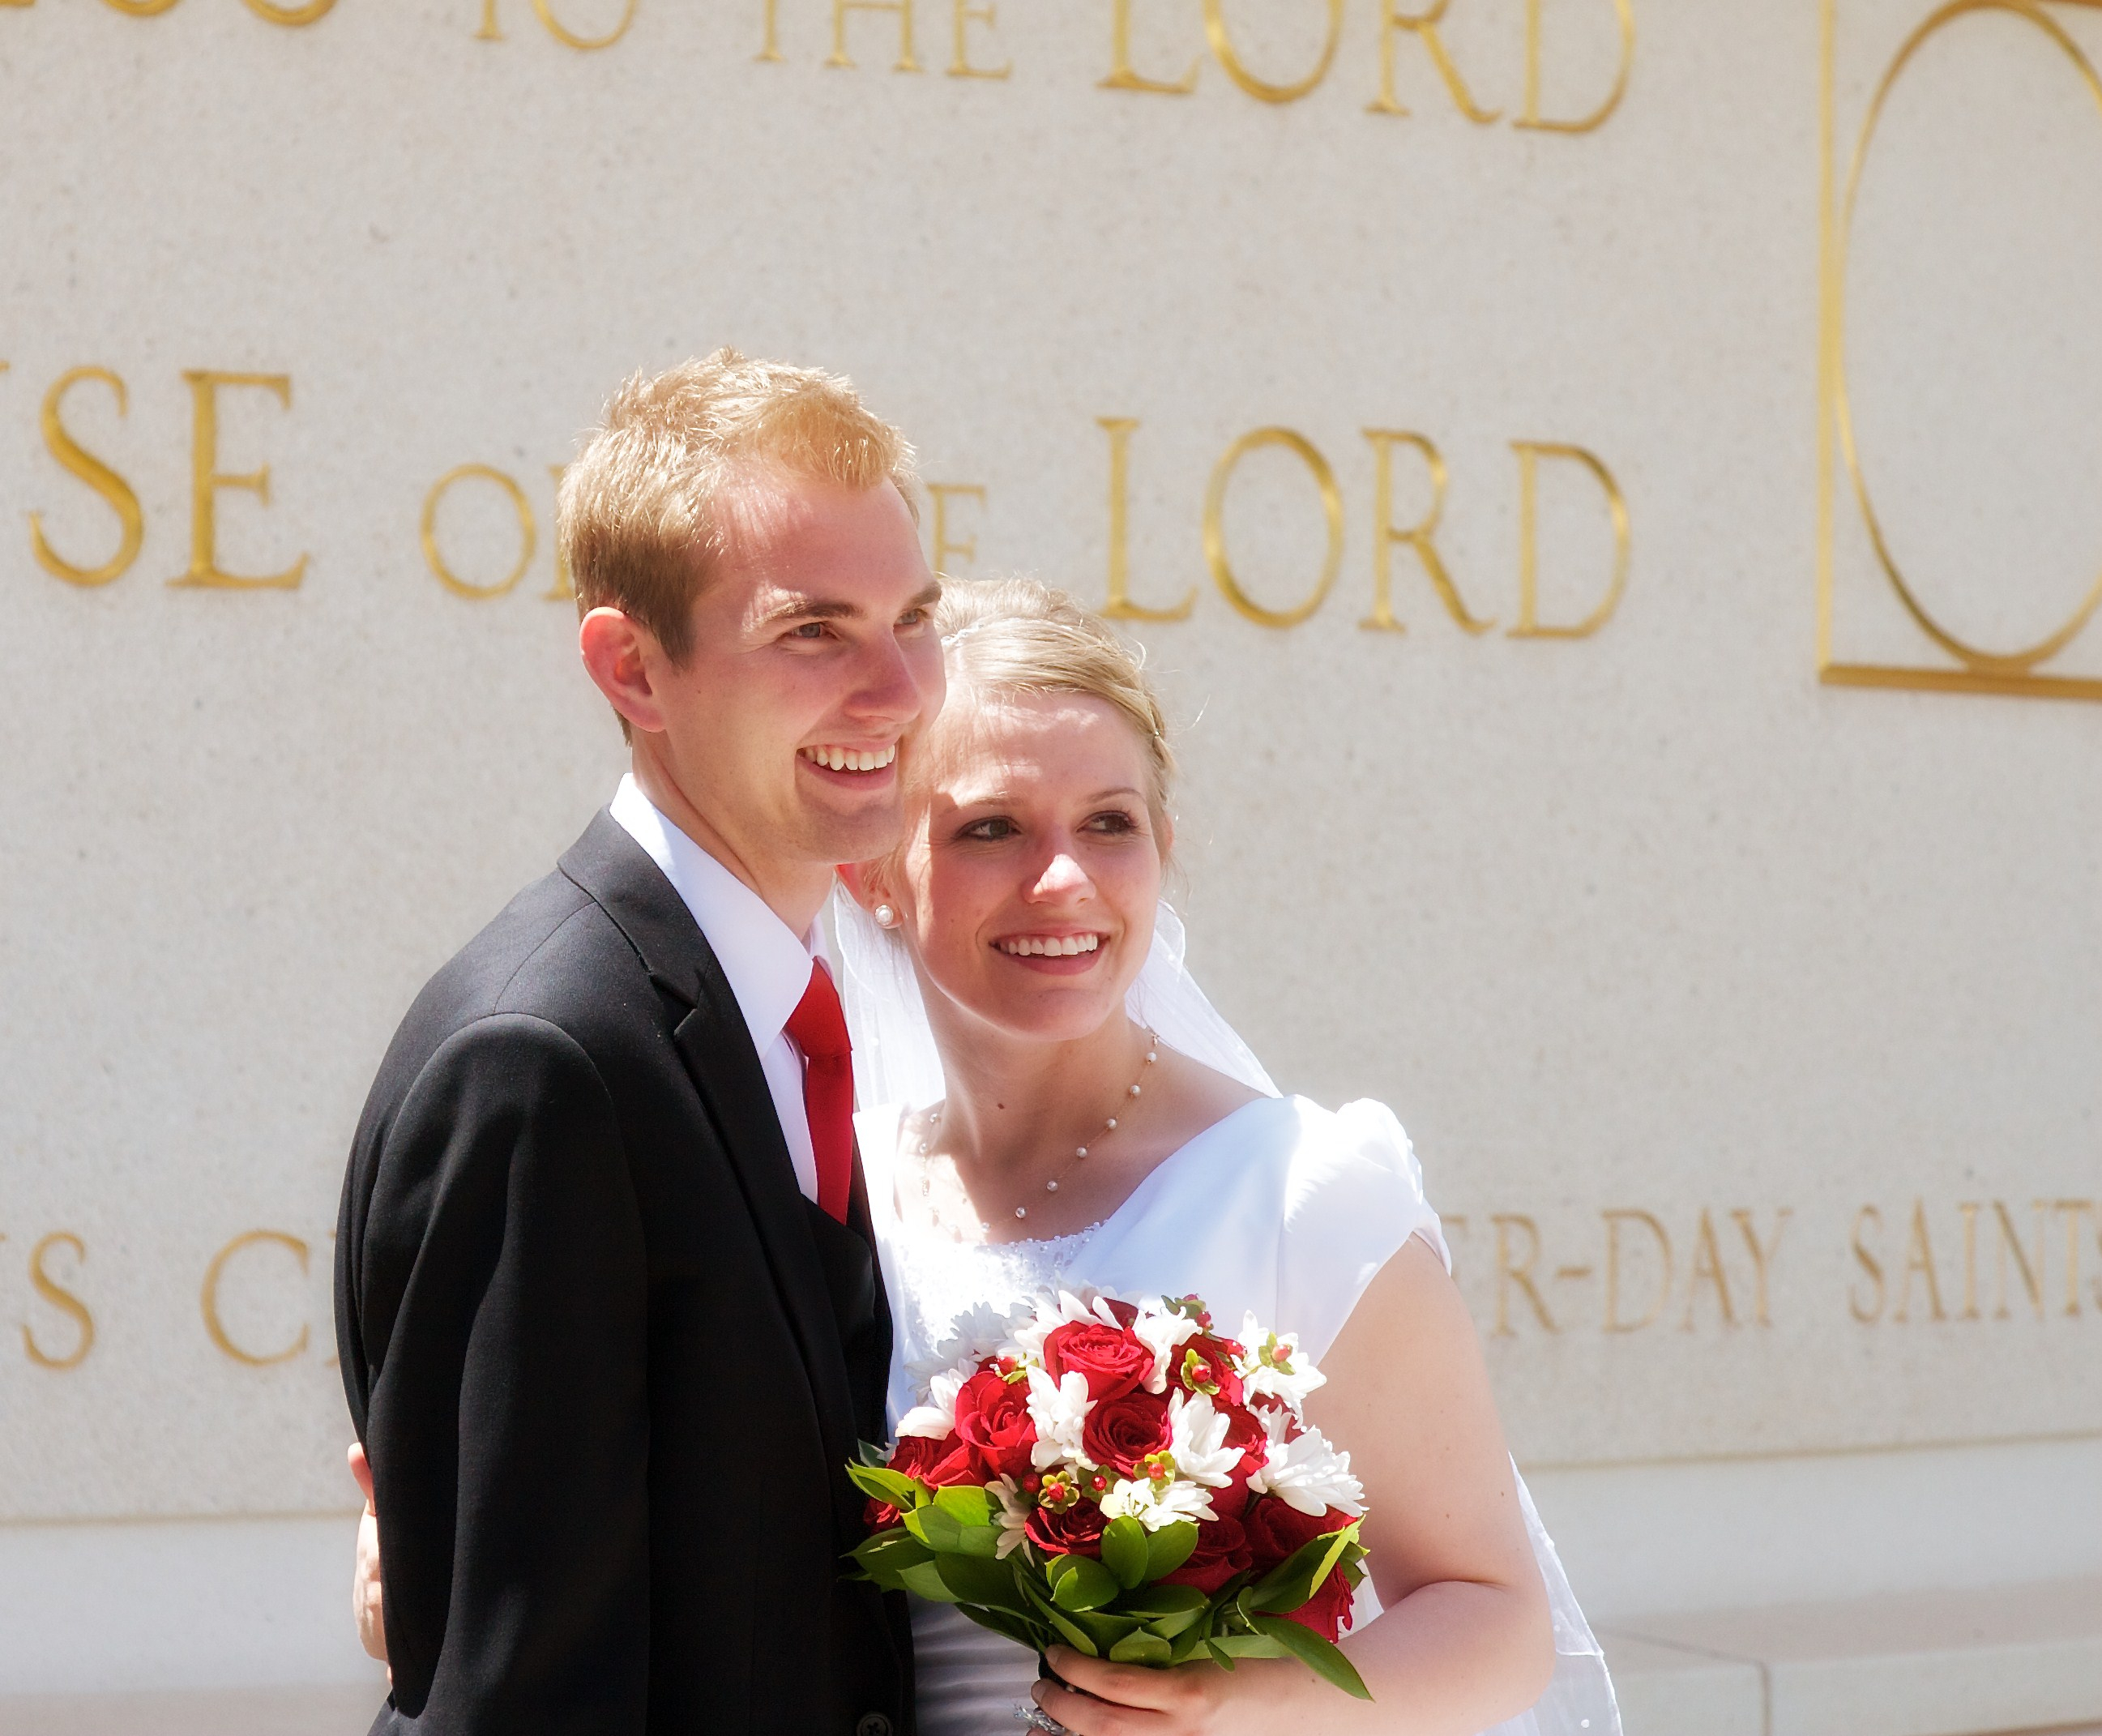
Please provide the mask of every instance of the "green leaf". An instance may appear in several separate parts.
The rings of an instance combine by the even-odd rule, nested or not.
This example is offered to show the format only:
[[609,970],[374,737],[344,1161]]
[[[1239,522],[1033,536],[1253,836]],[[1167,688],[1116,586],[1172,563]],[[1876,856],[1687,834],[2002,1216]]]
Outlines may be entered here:
[[856,1464],[867,1467],[882,1468],[888,1467],[889,1453],[881,1445],[864,1440],[858,1444]]
[[1033,1651],[1041,1652],[1055,1637],[1048,1626],[1034,1623],[1024,1616],[1011,1614],[999,1608],[965,1604],[960,1605],[964,1614],[973,1621]]
[[1208,1601],[1202,1590],[1189,1585],[1148,1585],[1119,1598],[1115,1607],[1120,1611],[1148,1618],[1200,1612]]
[[1306,1627],[1275,1616],[1259,1615],[1256,1618],[1260,1632],[1314,1669],[1325,1681],[1358,1698],[1369,1702],[1373,1698],[1358,1672],[1337,1646]]
[[960,1527],[956,1547],[953,1552],[980,1559],[991,1560],[997,1556],[1001,1534],[999,1529],[992,1525],[975,1525]]
[[943,1555],[935,1565],[944,1583],[960,1602],[1000,1609],[1018,1614],[1026,1614],[1028,1606],[1016,1583],[1011,1563],[969,1555]]
[[1078,1565],[1081,1557],[1068,1554],[1061,1554],[1050,1556],[1044,1570],[1045,1583],[1053,1593],[1061,1580]]
[[1065,1614],[1053,1608],[1048,1610],[1049,1618],[1065,1640],[1085,1655],[1091,1657],[1099,1656],[1099,1653],[1092,1638]]
[[1142,1628],[1131,1632],[1111,1648],[1108,1655],[1112,1661],[1158,1667],[1165,1667],[1172,1662],[1172,1650],[1168,1642]]
[[1147,1560],[1144,1578],[1155,1581],[1183,1566],[1195,1547],[1199,1537],[1198,1527],[1192,1522],[1178,1521],[1150,1534],[1147,1541]]
[[1172,1639],[1188,1630],[1199,1627],[1204,1611],[1200,1609],[1149,1618],[1144,1624],[1151,1632],[1164,1639]]
[[1299,1609],[1313,1596],[1348,1547],[1356,1542],[1357,1525],[1354,1523],[1339,1531],[1314,1538],[1251,1587],[1245,1602],[1252,1612],[1284,1614]]
[[958,1601],[955,1594],[949,1589],[940,1572],[938,1561],[930,1561],[905,1568],[897,1576],[902,1587],[929,1601],[951,1603]]
[[933,1554],[902,1527],[894,1527],[865,1541],[850,1553],[864,1574],[887,1589],[897,1589],[902,1583],[897,1577],[906,1568],[931,1561]]
[[1277,1643],[1266,1636],[1255,1633],[1237,1633],[1214,1636],[1211,1642],[1215,1650],[1221,1650],[1235,1658],[1271,1658],[1282,1655]]
[[1171,1663],[1177,1664],[1188,1661],[1205,1648],[1208,1643],[1206,1631],[1201,1624],[1193,1622],[1192,1625],[1173,1641],[1171,1649]]
[[938,1553],[963,1552],[963,1525],[951,1515],[938,1506],[929,1505],[904,1514],[903,1523],[907,1530],[924,1544]]
[[1221,1667],[1231,1672],[1235,1668],[1235,1663],[1232,1654],[1220,1640],[1208,1640],[1206,1644],[1214,1659]]
[[1054,1603],[1067,1611],[1097,1609],[1111,1602],[1121,1589],[1113,1574],[1099,1562],[1089,1557],[1070,1555],[1063,1558],[1072,1564],[1058,1578],[1052,1592]]
[[916,1479],[879,1466],[849,1465],[845,1467],[850,1480],[863,1494],[889,1505],[907,1512],[920,1503],[925,1487]]
[[1101,1650],[1105,1653],[1121,1640],[1140,1627],[1137,1618],[1101,1611],[1075,1611],[1071,1613],[1071,1619],[1085,1629]]
[[1137,1519],[1127,1516],[1113,1521],[1104,1530],[1101,1543],[1101,1562],[1116,1578],[1122,1588],[1128,1591],[1136,1588],[1148,1578],[1151,1552],[1144,1528]]
[[944,1487],[934,1492],[933,1504],[965,1526],[986,1526],[992,1521],[990,1496],[982,1486],[965,1485]]

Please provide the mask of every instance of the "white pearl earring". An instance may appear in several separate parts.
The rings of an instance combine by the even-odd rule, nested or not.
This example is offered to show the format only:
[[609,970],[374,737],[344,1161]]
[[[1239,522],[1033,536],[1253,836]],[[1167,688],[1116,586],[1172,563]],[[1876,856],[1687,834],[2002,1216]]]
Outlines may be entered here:
[[897,926],[899,919],[896,910],[888,904],[878,904],[873,913],[874,917],[880,926],[887,930]]

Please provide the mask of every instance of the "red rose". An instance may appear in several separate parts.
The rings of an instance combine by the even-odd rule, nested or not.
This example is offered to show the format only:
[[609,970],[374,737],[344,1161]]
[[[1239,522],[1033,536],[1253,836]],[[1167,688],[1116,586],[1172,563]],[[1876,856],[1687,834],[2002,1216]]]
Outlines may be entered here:
[[1296,1611],[1285,1612],[1283,1618],[1297,1623],[1334,1643],[1344,1630],[1350,1627],[1352,1618],[1353,1591],[1339,1572],[1332,1572],[1306,1603]]
[[1266,1463],[1268,1437],[1260,1419],[1246,1409],[1232,1408],[1223,1410],[1229,1422],[1225,1445],[1240,1449],[1242,1456],[1228,1475],[1227,1485],[1211,1490],[1214,1513],[1222,1517],[1239,1517],[1249,1498],[1247,1486],[1249,1478]]
[[1062,1381],[1066,1372],[1078,1371],[1087,1379],[1090,1398],[1098,1402],[1120,1397],[1139,1387],[1152,1371],[1154,1352],[1129,1332],[1092,1321],[1071,1323],[1057,1329],[1046,1336],[1042,1351],[1044,1368],[1054,1380]]
[[[980,1481],[969,1449],[954,1433],[940,1441],[922,1436],[902,1436],[897,1443],[886,1467],[937,1487]],[[865,1521],[872,1531],[885,1529],[902,1522],[902,1510],[871,1497],[865,1508]]]
[[1167,1400],[1136,1389],[1121,1396],[1097,1403],[1083,1424],[1083,1444],[1087,1454],[1098,1463],[1113,1467],[1120,1474],[1133,1475],[1139,1461],[1153,1454],[1169,1450],[1172,1437]]
[[1352,1522],[1350,1516],[1333,1508],[1318,1516],[1305,1515],[1275,1496],[1266,1495],[1250,1501],[1241,1518],[1257,1566],[1266,1573],[1315,1538],[1339,1530]]
[[[1231,1578],[1253,1565],[1243,1527],[1236,1520],[1224,1517],[1200,1523],[1198,1543],[1182,1566],[1164,1577],[1161,1583],[1192,1586],[1211,1596]],[[1219,1492],[1214,1491],[1215,1503]]]
[[997,1370],[987,1370],[972,1377],[960,1390],[956,1405],[956,1433],[974,1451],[981,1481],[991,1481],[1003,1475],[1021,1477],[1031,1470],[1031,1450],[1038,1436],[1027,1409],[1027,1386],[1022,1383],[1009,1383]]
[[1217,1407],[1239,1406],[1244,1401],[1244,1384],[1231,1360],[1241,1349],[1236,1343],[1206,1334],[1195,1337],[1170,1353],[1169,1372],[1170,1386],[1180,1385],[1191,1392],[1205,1392]]
[[1028,1517],[1024,1527],[1026,1537],[1047,1555],[1080,1554],[1098,1557],[1102,1535],[1106,1524],[1098,1504],[1085,1499],[1075,1502],[1062,1512],[1040,1505]]

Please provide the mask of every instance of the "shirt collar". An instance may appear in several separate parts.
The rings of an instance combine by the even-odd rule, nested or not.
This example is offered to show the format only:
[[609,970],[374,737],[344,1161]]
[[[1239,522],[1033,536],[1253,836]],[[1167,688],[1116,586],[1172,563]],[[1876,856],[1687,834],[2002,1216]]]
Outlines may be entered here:
[[757,893],[687,836],[657,808],[630,774],[624,776],[609,810],[663,871],[688,908],[724,971],[757,1050],[762,1055],[778,1040],[809,987],[813,963],[821,951],[818,927],[800,939]]

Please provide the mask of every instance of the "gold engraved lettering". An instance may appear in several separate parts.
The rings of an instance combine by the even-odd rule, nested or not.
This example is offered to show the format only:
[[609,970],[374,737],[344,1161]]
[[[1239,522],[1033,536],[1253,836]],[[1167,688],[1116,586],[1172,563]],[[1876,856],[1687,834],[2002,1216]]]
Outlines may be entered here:
[[[1670,1239],[1662,1224],[1648,1211],[1634,1209],[1608,1209],[1602,1213],[1607,1226],[1607,1254],[1603,1326],[1608,1333],[1625,1333],[1641,1330],[1655,1322],[1661,1315],[1671,1289],[1673,1263]],[[1643,1225],[1655,1241],[1661,1261],[1656,1290],[1647,1312],[1639,1321],[1623,1321],[1620,1316],[1621,1250],[1621,1231],[1624,1222]]]
[[[1629,513],[1620,487],[1605,465],[1592,454],[1579,446],[1553,442],[1513,442],[1520,466],[1519,568],[1519,605],[1518,621],[1507,633],[1511,637],[1576,639],[1590,636],[1611,618],[1621,600],[1628,576],[1630,540]],[[1615,557],[1612,578],[1603,598],[1589,616],[1572,625],[1542,624],[1538,619],[1537,463],[1541,457],[1576,462],[1592,474],[1605,493],[1615,539]]]
[[1856,1260],[1874,1284],[1874,1299],[1872,1306],[1864,1307],[1856,1287],[1849,1289],[1850,1310],[1857,1321],[1871,1325],[1881,1318],[1886,1300],[1886,1282],[1881,1264],[1862,1240],[1864,1223],[1871,1223],[1879,1235],[1882,1220],[1878,1209],[1866,1204],[1858,1212],[1854,1223],[1851,1245]]
[[898,72],[918,72],[922,70],[914,55],[912,0],[833,0],[833,51],[825,64],[829,67],[853,68],[856,63],[849,56],[846,43],[846,18],[849,11],[888,11],[898,15],[900,29],[900,56],[893,70]]
[[1202,58],[1201,51],[1193,60],[1187,73],[1180,82],[1158,81],[1136,73],[1131,64],[1131,8],[1134,0],[1113,0],[1112,33],[1113,69],[1100,83],[1100,87],[1163,94],[1190,94],[1195,87]]
[[1936,1271],[1922,1200],[1916,1199],[1906,1247],[1904,1274],[1896,1308],[1891,1316],[1896,1324],[1908,1323],[1913,1276],[1916,1273],[1923,1277],[1931,1319],[1940,1322],[1946,1318],[1940,1295]]
[[47,1235],[37,1243],[29,1259],[29,1272],[33,1285],[42,1299],[73,1319],[78,1335],[74,1347],[64,1356],[53,1356],[42,1349],[26,1322],[20,1330],[28,1359],[40,1367],[57,1370],[72,1370],[85,1361],[95,1343],[95,1330],[91,1314],[80,1299],[62,1287],[47,1270],[46,1258],[51,1248],[62,1244],[69,1245],[76,1263],[85,1263],[86,1252],[82,1240],[70,1232],[57,1232]]
[[562,464],[553,464],[548,467],[553,482],[557,504],[557,531],[553,547],[554,578],[550,588],[541,595],[543,600],[575,602],[573,574],[565,546],[559,533],[560,492],[566,466]]
[[272,23],[287,27],[302,27],[316,23],[332,9],[336,0],[308,0],[308,3],[298,6],[282,6],[272,3],[272,0],[244,0],[253,14]]
[[216,548],[216,498],[220,489],[239,488],[255,492],[266,506],[269,499],[269,470],[267,465],[246,474],[224,474],[218,472],[218,393],[224,388],[252,388],[272,391],[288,410],[292,401],[289,375],[184,371],[193,393],[193,481],[191,559],[188,571],[168,582],[177,586],[246,589],[296,588],[304,575],[308,557],[303,553],[291,568],[273,576],[251,577],[227,573],[218,566]]
[[1233,82],[1249,95],[1271,104],[1285,104],[1305,96],[1319,86],[1331,68],[1340,42],[1344,16],[1344,0],[1328,0],[1329,28],[1321,55],[1313,70],[1298,82],[1283,84],[1266,82],[1250,73],[1235,47],[1224,14],[1223,0],[1204,0],[1204,18],[1207,37],[1214,55]]
[[778,36],[778,0],[765,0],[763,11],[764,24],[764,46],[755,59],[757,62],[782,62],[785,58],[780,48]]
[[1194,582],[1181,603],[1158,609],[1134,602],[1129,595],[1129,451],[1131,437],[1140,424],[1135,418],[1098,418],[1098,424],[1110,437],[1110,467],[1108,508],[1107,597],[1102,613],[1106,618],[1156,622],[1177,621],[1189,618],[1194,609],[1199,588]]
[[68,583],[85,587],[103,585],[121,576],[135,560],[144,539],[143,514],[135,493],[124,478],[78,445],[64,425],[60,408],[66,393],[80,380],[94,380],[107,384],[114,393],[120,417],[128,413],[128,397],[122,378],[104,368],[83,366],[69,371],[55,381],[43,400],[40,423],[47,446],[60,465],[95,491],[117,515],[120,529],[119,546],[109,561],[92,569],[78,566],[64,560],[49,546],[39,513],[29,514],[33,554],[45,571]]
[[1964,1305],[1959,1318],[1975,1321],[1980,1317],[1977,1306],[1976,1232],[1977,1202],[1960,1202],[1958,1209],[1963,1219]]
[[2095,1202],[2090,1200],[2056,1200],[2051,1209],[2064,1215],[2066,1230],[2066,1299],[2064,1312],[2068,1317],[2077,1317],[2081,1312],[2079,1281],[2080,1232],[2082,1214],[2095,1210]]
[[[1235,441],[1215,466],[1207,490],[1203,524],[1204,545],[1208,564],[1218,588],[1237,612],[1257,624],[1275,628],[1290,628],[1310,617],[1326,598],[1340,569],[1344,536],[1343,504],[1330,466],[1317,449],[1296,432],[1279,426],[1254,429]],[[1284,447],[1299,457],[1315,480],[1327,522],[1327,548],[1321,576],[1307,597],[1295,608],[1273,611],[1248,597],[1231,571],[1225,544],[1223,518],[1224,501],[1235,468],[1247,452],[1274,446]]]
[[931,533],[932,548],[929,564],[938,575],[947,574],[947,557],[951,552],[973,563],[977,557],[977,542],[974,535],[967,540],[950,536],[950,504],[951,498],[973,498],[982,507],[987,491],[980,485],[940,484],[929,482],[924,485],[933,504]]
[[1733,1210],[1731,1215],[1736,1223],[1753,1259],[1755,1281],[1755,1318],[1758,1325],[1766,1326],[1772,1325],[1769,1310],[1770,1279],[1772,1262],[1777,1253],[1785,1227],[1792,1213],[1789,1208],[1779,1208],[1776,1213],[1772,1241],[1763,1246],[1755,1232],[1754,1214],[1746,1209]]
[[156,16],[168,11],[176,3],[176,0],[105,0],[105,3],[115,10],[131,16],[143,17]]
[[[1540,1251],[1540,1240],[1535,1220],[1527,1215],[1497,1214],[1491,1218],[1496,1232],[1497,1289],[1497,1321],[1493,1336],[1515,1336],[1510,1324],[1508,1309],[1509,1287],[1514,1285],[1523,1292],[1540,1325],[1550,1334],[1559,1331],[1532,1279],[1532,1269]],[[1510,1231],[1514,1226],[1523,1231],[1527,1245],[1523,1259],[1514,1263],[1510,1258]]]
[[1693,1258],[1689,1273],[1688,1290],[1682,1330],[1693,1330],[1694,1303],[1699,1288],[1705,1281],[1714,1289],[1724,1325],[1734,1326],[1737,1324],[1710,1213],[1705,1206],[1701,1213],[1695,1238]]
[[1820,557],[1820,675],[1826,684],[2020,693],[2087,699],[2102,698],[2102,682],[2033,673],[2081,633],[2102,603],[2102,572],[2065,621],[2045,637],[2019,650],[1994,651],[1962,640],[1931,615],[1896,562],[1869,494],[1856,442],[1846,359],[1847,263],[1860,184],[1885,104],[1914,59],[1934,36],[1962,16],[1980,12],[2002,13],[2027,22],[2044,33],[2069,60],[2089,97],[2102,109],[2102,78],[2073,38],[2038,0],[1947,0],[1913,29],[1887,68],[1869,101],[1836,216],[1833,214],[1830,153],[1829,48],[1828,45],[1823,347],[1820,363],[1832,422],[1820,428],[1820,442],[1828,442],[1835,427],[1841,455],[1876,562],[1905,610],[1927,636],[1963,666],[1960,670],[1909,670],[1883,666],[1834,664],[1830,659],[1830,465],[1827,443],[1821,474],[1820,522],[1825,529]]
[[1011,60],[997,68],[982,68],[973,64],[970,59],[967,30],[972,23],[982,24],[989,30],[997,27],[996,7],[989,2],[981,7],[973,7],[966,0],[955,0],[953,19],[953,58],[947,73],[951,77],[1001,80],[1009,78],[1013,70]]
[[235,1255],[248,1247],[267,1244],[284,1247],[295,1254],[302,1273],[308,1269],[308,1245],[304,1241],[282,1232],[259,1229],[237,1235],[215,1254],[208,1267],[200,1294],[201,1311],[206,1332],[214,1345],[229,1357],[248,1366],[267,1366],[290,1361],[306,1350],[309,1341],[309,1327],[303,1323],[296,1338],[286,1348],[270,1352],[251,1352],[236,1344],[226,1331],[219,1309],[218,1290],[226,1266]]
[[1399,11],[1395,0],[1380,0],[1379,47],[1380,54],[1380,95],[1368,107],[1369,113],[1406,115],[1411,112],[1399,102],[1395,88],[1396,43],[1400,33],[1412,33],[1421,42],[1456,105],[1467,119],[1477,124],[1490,124],[1500,118],[1501,111],[1483,110],[1476,104],[1437,30],[1449,6],[1449,0],[1436,0],[1426,13],[1416,14]]
[[607,48],[619,41],[633,23],[638,0],[627,0],[619,21],[612,29],[597,37],[585,37],[570,29],[556,16],[551,0],[534,0],[534,10],[548,32],[565,46],[583,52]]
[[474,35],[477,40],[501,41],[504,39],[499,20],[496,0],[484,0],[481,24]]
[[1996,1243],[1996,1308],[1993,1318],[2004,1320],[2011,1317],[2007,1304],[2007,1260],[2011,1254],[2036,1317],[2042,1319],[2044,1314],[2043,1288],[2046,1223],[2042,1201],[2037,1202],[2037,1248],[2033,1268],[2025,1253],[2004,1203],[1996,1199],[1992,1205],[2000,1233]]
[[[427,562],[441,584],[455,594],[473,600],[486,600],[506,594],[517,584],[530,566],[537,546],[537,528],[529,503],[517,482],[508,474],[487,465],[468,464],[457,466],[441,477],[426,496],[421,518],[421,543]],[[457,575],[450,568],[438,546],[436,521],[445,494],[456,482],[472,477],[494,482],[508,497],[517,517],[520,535],[520,551],[514,567],[504,579],[479,585]]]
[[1541,112],[1541,12],[1543,0],[1527,0],[1523,113],[1512,125],[1519,128],[1576,134],[1597,130],[1616,110],[1625,93],[1634,54],[1635,26],[1632,0],[1612,0],[1618,18],[1621,37],[1621,58],[1613,87],[1604,101],[1589,115],[1572,121],[1544,118]]
[[[1449,615],[1467,633],[1479,634],[1493,627],[1493,621],[1475,618],[1466,608],[1433,540],[1442,513],[1448,481],[1447,466],[1436,445],[1422,435],[1406,432],[1369,428],[1361,431],[1375,450],[1373,611],[1359,625],[1367,630],[1406,631],[1391,607],[1392,552],[1396,543],[1411,546]],[[1398,444],[1410,446],[1423,455],[1432,485],[1430,506],[1416,526],[1404,530],[1393,526],[1392,448]]]

